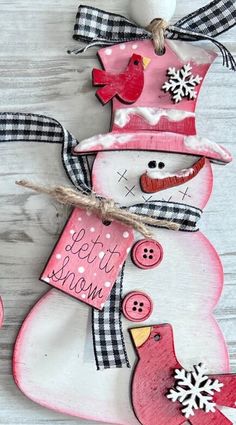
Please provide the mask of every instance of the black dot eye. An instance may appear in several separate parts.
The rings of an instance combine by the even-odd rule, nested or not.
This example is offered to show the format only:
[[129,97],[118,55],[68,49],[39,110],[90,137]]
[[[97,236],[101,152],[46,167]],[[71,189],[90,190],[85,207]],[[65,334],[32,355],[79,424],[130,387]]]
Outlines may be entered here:
[[139,65],[139,61],[137,60],[135,60],[134,63],[134,65],[137,65],[135,66]]
[[149,168],[153,169],[157,167],[157,162],[155,161],[150,161],[148,165]]
[[161,335],[160,334],[156,334],[154,337],[154,339],[157,343],[158,342],[161,340]]
[[158,165],[159,169],[163,169],[165,166],[166,165],[162,162],[158,162],[160,163]]

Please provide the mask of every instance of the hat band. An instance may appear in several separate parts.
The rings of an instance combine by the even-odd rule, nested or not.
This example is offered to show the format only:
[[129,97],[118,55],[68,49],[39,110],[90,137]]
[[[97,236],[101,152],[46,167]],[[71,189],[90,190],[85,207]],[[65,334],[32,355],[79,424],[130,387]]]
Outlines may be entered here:
[[119,108],[114,111],[112,131],[143,131],[147,130],[156,131],[165,131],[180,134],[196,135],[195,118],[195,113],[188,111],[173,109],[148,107],[140,106],[141,107]]

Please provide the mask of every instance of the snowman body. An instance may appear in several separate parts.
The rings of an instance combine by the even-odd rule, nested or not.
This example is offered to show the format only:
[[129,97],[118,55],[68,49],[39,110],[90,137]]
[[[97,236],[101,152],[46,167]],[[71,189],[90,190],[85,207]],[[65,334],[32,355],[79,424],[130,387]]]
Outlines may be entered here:
[[[137,359],[130,339],[129,328],[136,326],[149,325],[157,323],[171,323],[174,329],[176,350],[179,361],[186,368],[203,361],[206,365],[209,372],[219,371],[225,373],[228,369],[228,357],[224,339],[213,315],[213,311],[221,293],[223,282],[222,267],[218,256],[211,244],[200,232],[175,232],[170,230],[153,228],[153,238],[163,247],[163,260],[156,268],[143,270],[136,266],[129,255],[125,267],[123,285],[123,298],[132,293],[142,292],[150,297],[153,305],[152,313],[147,320],[135,322],[127,319],[122,313],[122,323],[127,354],[131,367],[127,368],[97,371],[94,358],[91,328],[91,308],[56,290],[50,290],[35,306],[24,323],[17,340],[14,358],[14,376],[21,390],[30,398],[46,407],[77,416],[109,423],[134,425],[138,423],[133,413],[129,395],[132,372]],[[139,177],[151,161],[165,163],[165,173],[194,165],[196,157],[166,153],[132,152],[136,157],[135,164],[129,152],[99,153],[93,167],[94,189],[101,193],[107,192],[108,198],[116,187],[117,198],[127,205],[132,201],[124,195],[125,187],[136,184],[136,202],[140,202],[140,198],[145,195],[139,186]],[[169,189],[153,196],[155,200],[171,198],[178,203],[188,187],[189,203],[202,209],[207,202],[212,188],[212,170],[209,160],[196,178],[184,185]],[[125,179],[118,182],[123,167],[128,168]],[[140,235],[136,235],[136,239],[141,240]]]
[[[18,386],[29,398],[46,407],[75,416],[107,423],[130,425],[138,425],[130,400],[130,389],[133,369],[137,359],[129,334],[129,329],[136,326],[154,325],[160,323],[170,323],[174,329],[176,353],[180,363],[187,369],[203,361],[209,373],[227,372],[229,368],[228,354],[223,336],[213,314],[221,294],[223,283],[223,272],[219,257],[210,243],[201,232],[186,232],[152,228],[153,238],[162,251],[162,261],[154,267],[146,267],[146,258],[135,258],[132,251],[125,264],[123,283],[123,299],[132,294],[146,296],[152,302],[147,317],[138,320],[136,303],[143,308],[143,301],[133,299],[134,304],[128,316],[124,302],[121,306],[121,319],[127,356],[131,367],[113,368],[97,371],[95,362],[92,329],[92,313],[90,307],[54,289],[49,291],[34,307],[24,322],[17,339],[14,356],[14,376]],[[212,52],[177,42],[167,42],[165,55],[159,57],[155,54],[151,41],[123,44],[101,50],[100,55],[105,68],[114,72],[123,70],[134,52],[151,59],[143,92],[138,102],[132,105],[125,105],[115,98],[113,105],[112,132],[103,136],[99,135],[79,144],[80,153],[97,153],[92,170],[93,191],[108,198],[112,198],[123,206],[159,201],[184,204],[203,210],[210,197],[213,181],[211,164],[208,158],[197,175],[176,187],[169,187],[155,193],[146,193],[140,185],[140,177],[146,173],[159,179],[182,175],[190,176],[200,156],[205,156],[224,163],[230,160],[229,154],[222,148],[203,140],[197,141],[194,115],[196,102],[185,99],[174,107],[169,93],[165,93],[160,90],[166,79],[166,70],[171,66],[181,67],[191,62],[194,72],[204,77],[215,56]],[[144,261],[143,267],[136,266],[138,261]],[[136,242],[143,238],[137,234]]]

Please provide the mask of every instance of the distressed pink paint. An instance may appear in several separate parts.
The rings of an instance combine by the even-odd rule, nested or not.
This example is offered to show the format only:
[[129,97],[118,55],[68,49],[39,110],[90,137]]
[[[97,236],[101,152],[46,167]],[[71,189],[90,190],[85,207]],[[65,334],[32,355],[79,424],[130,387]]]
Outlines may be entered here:
[[172,121],[164,116],[161,117],[157,124],[151,124],[147,122],[144,118],[140,116],[136,113],[131,113],[128,123],[121,128],[114,120],[113,127],[113,131],[127,132],[148,130],[151,131],[156,130],[154,131],[159,131],[163,132],[164,131],[182,134],[191,135],[195,135],[196,133],[195,116],[185,118],[181,120],[176,121]]
[[[30,392],[28,392],[28,388],[24,385],[24,380],[25,372],[21,363],[24,356],[24,346],[27,350],[28,340],[28,330],[30,329],[31,325],[35,319],[37,320],[38,313],[42,305],[48,301],[54,294],[54,290],[50,290],[38,301],[27,316],[22,325],[17,337],[15,344],[13,355],[13,362],[12,367],[13,377],[16,384],[23,394],[31,400],[36,403],[48,409],[75,417],[79,417],[82,419],[96,421],[100,421],[104,422],[104,418],[102,412],[99,415],[98,411],[95,415],[91,414],[86,415],[82,413],[78,414],[78,410],[73,410],[69,408],[61,407],[57,406],[59,401],[56,397],[54,403],[49,402],[47,399],[47,394],[43,394],[41,391],[40,386],[34,385],[34,392],[31,388]],[[129,425],[126,423],[121,423],[117,424],[116,422],[110,421],[111,424],[122,425]]]
[[41,276],[41,280],[85,303],[100,310],[102,310],[111,292],[113,286],[128,255],[129,250],[133,243],[134,239],[134,234],[132,229],[120,223],[113,221],[109,225],[103,224],[102,219],[88,211],[83,210],[76,208],[72,213],[54,250]]
[[[176,111],[195,112],[198,97],[205,77],[212,63],[215,59],[217,55],[212,51],[202,51],[202,53],[207,55],[205,63],[198,63],[199,48],[192,47],[192,58],[188,60],[184,61],[179,57],[168,42],[166,44],[166,53],[162,56],[156,55],[151,40],[147,40],[137,43],[130,42],[125,44],[125,49],[121,49],[120,45],[112,46],[112,54],[107,55],[107,49],[100,49],[99,56],[106,70],[110,72],[120,72],[127,61],[131,56],[134,51],[134,46],[136,47],[135,52],[143,57],[147,57],[151,60],[144,73],[145,83],[142,94],[136,102],[132,104],[132,108],[138,108],[142,107],[147,108],[159,108],[165,111],[176,109]],[[183,120],[173,121],[163,116],[156,124],[149,124],[142,118],[137,115],[132,114],[130,121],[121,129],[116,124],[114,120],[117,111],[127,109],[131,105],[126,105],[117,99],[113,99],[113,110],[112,131],[124,131],[128,132],[145,130],[154,131],[163,131],[188,135],[196,135],[195,116],[181,119]],[[196,87],[197,98],[192,100],[184,99],[177,104],[174,104],[169,93],[165,93],[161,88],[167,79],[167,71],[169,67],[179,69],[186,63],[191,63],[193,75],[199,75],[202,79],[201,83]]]
[[[184,61],[178,57],[167,41],[166,46],[166,53],[162,56],[156,55],[151,40],[146,40],[137,43],[130,42],[125,44],[126,48],[121,50],[120,45],[112,46],[112,55],[107,55],[107,48],[99,50],[99,56],[105,69],[110,72],[119,73],[127,66],[127,63],[134,52],[144,57],[148,57],[151,61],[146,69],[144,74],[145,80],[144,90],[138,100],[131,106],[159,107],[165,109],[173,109],[182,110],[194,112],[196,107],[196,99],[190,101],[186,99],[182,100],[178,105],[173,105],[170,94],[160,90],[167,79],[167,71],[169,67],[181,68],[186,62],[191,63],[193,75],[197,74],[204,79],[209,68],[217,55],[212,51],[208,51],[208,59],[203,63],[197,63],[195,51],[195,47],[192,45],[192,56],[191,60]],[[127,108],[127,105],[114,98],[113,108],[115,112],[116,109]],[[199,94],[203,81],[203,79],[196,90]],[[134,45],[138,47],[134,50]]]
[[228,151],[223,147],[210,142],[204,146],[201,146],[201,138],[193,145],[189,146],[187,137],[183,135],[165,132],[146,131],[121,133],[120,131],[115,131],[109,134],[98,135],[83,141],[74,149],[74,153],[80,155],[84,153],[94,153],[104,151],[120,151],[125,150],[154,151],[178,153],[202,156],[224,163],[229,163],[232,159],[232,157]]
[[[224,148],[201,138],[190,141],[187,137],[196,135],[195,112],[199,93],[206,75],[212,63],[217,55],[212,51],[208,51],[191,45],[191,56],[184,60],[178,54],[172,42],[166,42],[166,53],[162,56],[156,55],[151,40],[145,40],[137,43],[130,42],[125,44],[125,49],[119,45],[99,50],[99,56],[106,71],[113,73],[118,73],[122,71],[134,52],[144,57],[148,57],[150,62],[144,73],[145,81],[143,92],[137,101],[131,105],[124,104],[119,99],[113,98],[113,113],[111,133],[96,136],[81,142],[74,150],[75,155],[80,155],[84,153],[95,153],[100,151],[121,150],[148,150],[174,152],[203,156],[222,163],[229,163],[233,159],[228,151]],[[177,104],[173,103],[170,93],[166,93],[161,89],[167,78],[167,70],[174,67],[179,70],[186,63],[191,64],[193,74],[202,77],[201,83],[196,88],[196,98],[192,100],[184,99]],[[122,126],[118,125],[116,119],[118,112],[126,111],[129,116]],[[145,115],[150,108],[155,110],[158,118],[150,123]],[[129,108],[133,109],[129,114]]]

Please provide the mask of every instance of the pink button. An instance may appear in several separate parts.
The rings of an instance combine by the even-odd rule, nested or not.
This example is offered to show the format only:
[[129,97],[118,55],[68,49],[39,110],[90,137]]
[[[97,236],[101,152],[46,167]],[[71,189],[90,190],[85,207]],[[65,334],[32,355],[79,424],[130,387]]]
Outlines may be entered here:
[[162,247],[157,241],[153,240],[143,239],[135,244],[132,250],[131,256],[133,261],[136,266],[142,269],[151,269],[157,267],[161,262],[163,258],[163,249]]
[[124,316],[129,320],[133,322],[142,322],[148,319],[150,316],[152,312],[153,308],[153,304],[151,298],[146,294],[142,292],[130,292],[125,298],[122,305],[122,308]]

